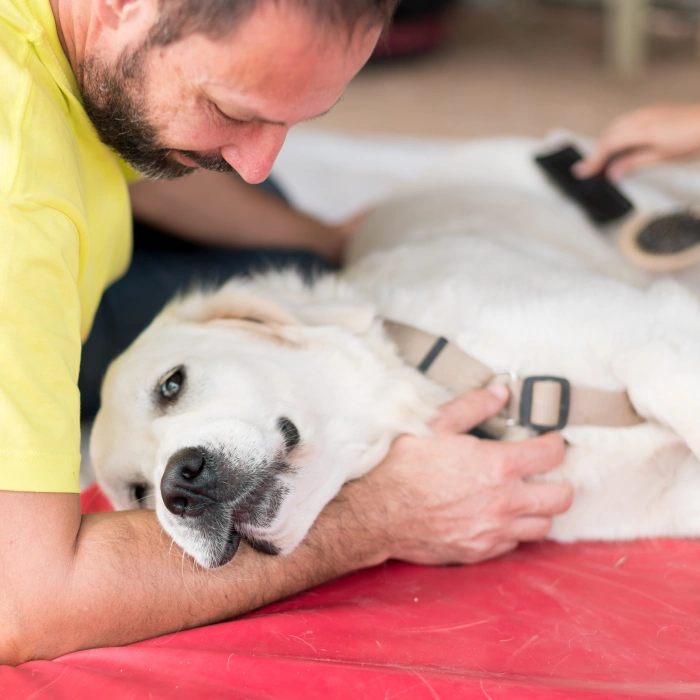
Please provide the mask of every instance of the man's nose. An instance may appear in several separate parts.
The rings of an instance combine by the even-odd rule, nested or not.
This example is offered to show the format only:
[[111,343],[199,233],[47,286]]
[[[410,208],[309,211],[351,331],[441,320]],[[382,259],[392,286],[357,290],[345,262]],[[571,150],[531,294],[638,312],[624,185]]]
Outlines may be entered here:
[[266,124],[261,124],[242,138],[236,144],[221,147],[221,155],[248,184],[258,184],[262,182],[268,177],[276,159],[285,141],[288,130],[287,126]]

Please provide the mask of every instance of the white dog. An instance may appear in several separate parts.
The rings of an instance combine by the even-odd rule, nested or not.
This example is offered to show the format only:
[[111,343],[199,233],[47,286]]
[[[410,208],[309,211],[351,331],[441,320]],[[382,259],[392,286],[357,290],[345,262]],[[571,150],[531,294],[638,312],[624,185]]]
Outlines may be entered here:
[[[103,389],[103,406],[94,426],[91,455],[99,482],[117,508],[154,507],[166,532],[201,565],[215,568],[233,558],[241,538],[270,553],[287,553],[300,543],[320,511],[347,481],[363,475],[383,459],[393,438],[403,433],[425,434],[427,421],[452,393],[402,360],[382,321],[389,318],[443,336],[491,367],[506,367],[522,376],[551,375],[566,378],[573,386],[627,394],[641,419],[627,428],[569,424],[562,430],[569,446],[564,464],[546,478],[571,480],[576,488],[573,507],[554,521],[551,537],[560,540],[700,535],[700,421],[694,412],[700,398],[700,305],[688,290],[668,279],[649,286],[650,277],[631,269],[573,205],[563,201],[530,162],[540,144],[520,139],[473,144],[372,214],[355,238],[351,265],[339,276],[327,276],[309,289],[294,272],[267,274],[251,280],[233,280],[217,291],[197,291],[171,303],[108,372]],[[669,208],[674,198],[651,178],[631,183],[631,194],[640,207]],[[521,437],[525,429],[514,425],[504,437]]]

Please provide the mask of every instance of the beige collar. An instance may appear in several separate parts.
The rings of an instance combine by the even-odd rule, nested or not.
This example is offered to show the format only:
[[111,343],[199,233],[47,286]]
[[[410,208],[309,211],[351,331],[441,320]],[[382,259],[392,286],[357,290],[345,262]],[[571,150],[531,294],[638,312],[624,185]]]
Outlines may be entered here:
[[396,346],[402,359],[439,384],[456,394],[484,387],[495,381],[504,381],[510,392],[511,398],[503,413],[479,427],[496,438],[502,436],[509,426],[517,424],[532,428],[539,433],[562,429],[567,425],[584,425],[612,427],[628,427],[645,422],[632,405],[627,392],[612,392],[584,387],[572,386],[565,378],[548,376],[534,376],[520,379],[511,369],[491,369],[445,339],[425,332],[408,325],[385,320],[384,328]]

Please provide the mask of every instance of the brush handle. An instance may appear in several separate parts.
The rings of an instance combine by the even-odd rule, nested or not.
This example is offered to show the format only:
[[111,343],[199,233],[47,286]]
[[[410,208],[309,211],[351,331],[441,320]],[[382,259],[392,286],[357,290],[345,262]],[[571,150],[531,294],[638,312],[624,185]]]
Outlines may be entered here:
[[535,157],[535,161],[545,172],[557,187],[567,196],[579,204],[589,217],[597,224],[606,224],[617,220],[625,216],[634,209],[633,203],[603,174],[589,178],[579,179],[572,171],[573,166],[582,159],[582,154],[570,145],[556,152]]

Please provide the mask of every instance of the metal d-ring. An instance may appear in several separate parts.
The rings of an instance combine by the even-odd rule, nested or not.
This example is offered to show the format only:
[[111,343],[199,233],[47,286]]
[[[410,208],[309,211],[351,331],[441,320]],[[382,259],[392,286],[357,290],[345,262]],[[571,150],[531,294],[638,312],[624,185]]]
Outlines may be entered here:
[[[505,367],[493,368],[492,373],[494,379],[500,376],[508,376],[510,383],[514,383],[519,380],[519,376],[517,372],[511,368]],[[505,419],[507,427],[512,427],[514,426],[519,422],[514,418],[508,417]]]

